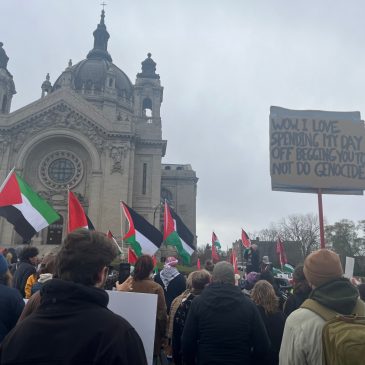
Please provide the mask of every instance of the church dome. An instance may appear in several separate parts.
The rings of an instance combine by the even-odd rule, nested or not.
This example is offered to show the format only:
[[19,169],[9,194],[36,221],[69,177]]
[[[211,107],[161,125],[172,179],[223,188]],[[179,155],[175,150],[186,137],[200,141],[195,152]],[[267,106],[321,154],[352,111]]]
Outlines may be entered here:
[[[132,84],[126,74],[111,62],[105,59],[100,58],[98,59],[86,59],[71,67],[69,71],[71,73],[75,90],[90,90],[103,91],[105,87],[109,82],[108,78],[113,80],[115,80],[115,88],[117,91],[118,96],[125,97],[129,99],[132,95]],[[57,79],[55,86],[57,85]]]
[[63,86],[66,80],[70,80],[69,86],[73,89],[79,92],[88,95],[103,95],[106,88],[112,89],[114,93],[118,97],[129,100],[133,99],[133,86],[127,75],[120,69],[112,63],[112,59],[107,50],[107,43],[110,36],[106,29],[104,21],[105,13],[103,9],[101,16],[101,20],[93,34],[94,36],[94,47],[88,54],[86,59],[79,62],[72,66],[70,61],[69,66],[61,75],[54,84],[53,91]]

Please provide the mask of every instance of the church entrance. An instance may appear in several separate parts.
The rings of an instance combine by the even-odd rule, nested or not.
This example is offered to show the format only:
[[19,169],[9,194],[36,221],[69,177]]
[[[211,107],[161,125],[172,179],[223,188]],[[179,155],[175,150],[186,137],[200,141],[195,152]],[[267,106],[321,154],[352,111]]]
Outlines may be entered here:
[[63,218],[61,215],[61,218],[57,221],[52,224],[48,227],[47,239],[46,244],[50,244],[57,245],[62,243],[63,222]]

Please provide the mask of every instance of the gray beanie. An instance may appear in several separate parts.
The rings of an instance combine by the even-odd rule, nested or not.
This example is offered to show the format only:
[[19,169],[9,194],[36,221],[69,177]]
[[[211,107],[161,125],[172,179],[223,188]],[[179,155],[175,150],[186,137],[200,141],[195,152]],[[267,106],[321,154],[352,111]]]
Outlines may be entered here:
[[217,282],[233,284],[234,285],[235,283],[234,270],[233,266],[229,263],[224,261],[220,262],[218,262],[214,267],[212,275],[212,282]]

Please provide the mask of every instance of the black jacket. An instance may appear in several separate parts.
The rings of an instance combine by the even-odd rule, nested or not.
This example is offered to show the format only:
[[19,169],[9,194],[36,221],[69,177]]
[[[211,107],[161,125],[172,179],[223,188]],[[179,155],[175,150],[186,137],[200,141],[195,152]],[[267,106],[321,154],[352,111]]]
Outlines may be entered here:
[[7,286],[0,284],[0,343],[9,331],[15,326],[22,311],[24,307],[24,301],[20,294],[16,289],[7,287]]
[[191,305],[185,325],[182,337],[182,352],[184,360],[189,364],[194,364],[197,357],[199,365],[231,364],[229,365],[249,365],[254,363],[253,359],[257,360],[262,359],[264,365],[269,349],[270,343],[263,323],[259,313],[253,302],[242,294],[238,287],[230,284],[213,283],[206,288],[199,297],[195,298]]
[[271,343],[270,354],[264,365],[279,365],[279,354],[285,323],[285,318],[284,314],[280,311],[270,314],[265,313],[264,307],[258,306],[258,309],[265,326]]
[[22,321],[13,329],[3,341],[0,354],[0,364],[50,364],[80,364],[143,365],[147,364],[146,358],[142,342],[134,329],[126,320],[107,309],[109,297],[104,290],[60,280],[54,279],[45,283],[41,290],[41,304],[33,314]]
[[155,276],[154,281],[157,283],[161,285],[164,290],[166,304],[168,313],[170,312],[170,308],[173,300],[178,296],[183,293],[186,289],[186,280],[184,276],[180,273],[169,283],[166,290],[163,283],[159,273]]
[[29,276],[36,273],[36,269],[31,263],[27,262],[20,262],[18,265],[13,277],[13,282],[14,288],[18,289],[22,296],[25,297],[25,291],[24,291],[27,280]]

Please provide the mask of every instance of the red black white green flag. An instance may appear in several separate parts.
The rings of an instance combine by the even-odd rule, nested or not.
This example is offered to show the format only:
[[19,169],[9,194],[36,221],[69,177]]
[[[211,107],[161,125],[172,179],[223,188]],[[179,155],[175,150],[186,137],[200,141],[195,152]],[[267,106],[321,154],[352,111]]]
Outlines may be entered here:
[[285,249],[283,243],[280,238],[279,236],[277,241],[276,248],[276,252],[279,258],[279,261],[282,268],[286,263],[287,265],[287,259]]
[[219,249],[221,249],[221,245],[220,241],[219,241],[217,236],[216,235],[214,231],[212,234],[212,245],[216,246]]
[[14,226],[14,230],[22,237],[24,242],[29,242],[32,237],[38,232],[60,219],[60,217],[56,211],[44,200],[35,193],[25,181],[12,170],[9,174],[0,188],[0,216],[4,217],[6,220]]
[[165,201],[164,218],[164,234],[163,239],[165,240],[166,244],[171,245],[176,247],[178,253],[182,258],[184,263],[190,263],[190,258],[192,254],[195,250],[194,240],[194,236],[190,230],[186,226],[178,215],[169,206]]
[[121,249],[114,236],[110,230],[108,230],[107,235],[108,238],[112,240],[112,241],[116,246],[121,255],[123,255],[123,253]]
[[251,246],[251,242],[249,237],[246,232],[242,229],[240,230],[242,230],[241,235],[242,243],[245,248],[249,248]]
[[129,230],[123,238],[125,242],[130,244],[135,253],[138,257],[143,254],[154,255],[161,245],[163,240],[161,232],[158,230],[143,217],[132,209],[133,208],[128,207],[126,203],[122,202],[122,208],[128,222],[129,226]]
[[79,201],[72,191],[68,191],[68,233],[69,233],[79,228],[83,228],[93,230],[95,229],[91,221],[85,212]]
[[219,256],[217,250],[216,245],[212,243],[212,259],[213,263],[215,263],[219,261]]

